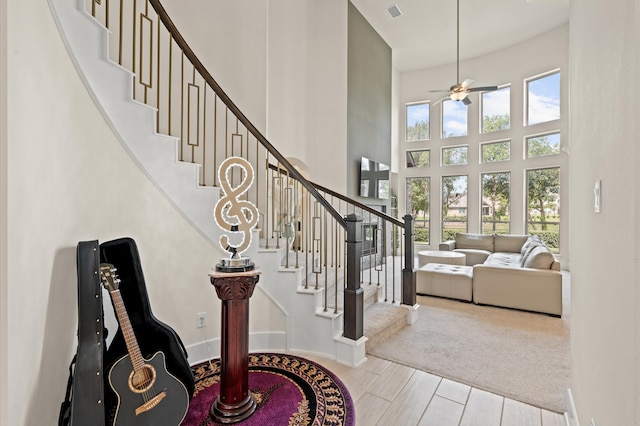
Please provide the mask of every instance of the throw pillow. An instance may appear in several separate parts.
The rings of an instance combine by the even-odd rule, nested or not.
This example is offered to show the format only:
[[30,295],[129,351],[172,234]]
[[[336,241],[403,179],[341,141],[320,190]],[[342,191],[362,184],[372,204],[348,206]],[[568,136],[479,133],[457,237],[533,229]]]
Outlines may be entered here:
[[554,261],[553,255],[545,246],[539,246],[534,248],[530,254],[525,262],[524,266],[525,268],[546,269],[550,269]]

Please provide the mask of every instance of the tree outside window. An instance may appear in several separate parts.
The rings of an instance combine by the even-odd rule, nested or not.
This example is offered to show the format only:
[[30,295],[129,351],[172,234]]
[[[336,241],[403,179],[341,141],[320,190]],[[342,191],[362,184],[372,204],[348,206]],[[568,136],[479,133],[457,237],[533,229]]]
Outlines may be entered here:
[[499,233],[500,234],[506,234],[510,233],[510,172],[492,173],[482,174],[481,178],[482,184],[482,198],[481,202],[482,220],[482,233],[487,234]]
[[485,143],[481,145],[481,159],[482,163],[496,162],[501,161],[508,161],[510,158],[510,141],[502,141],[498,142]]
[[486,133],[510,129],[510,87],[505,87],[494,91],[482,93],[481,97],[482,119],[482,125],[481,132]]
[[466,165],[468,158],[468,146],[460,146],[458,147],[452,147],[442,148],[442,166],[461,165]]
[[465,174],[458,176],[446,176],[442,177],[442,237],[443,241],[451,240],[455,238],[455,233],[460,232],[467,232],[467,215],[468,211],[467,186],[468,178]]
[[430,177],[414,177],[406,179],[406,211],[411,213],[414,218],[414,226],[415,242],[425,243],[429,244],[430,238],[429,232],[430,226],[429,213]]
[[560,133],[552,133],[550,134],[528,137],[526,140],[527,150],[527,158],[532,158],[558,154],[560,153]]
[[539,236],[553,252],[559,252],[560,203],[560,167],[551,168],[537,169],[527,171],[527,184],[528,188],[527,199],[527,204],[528,208],[527,215],[528,232]]

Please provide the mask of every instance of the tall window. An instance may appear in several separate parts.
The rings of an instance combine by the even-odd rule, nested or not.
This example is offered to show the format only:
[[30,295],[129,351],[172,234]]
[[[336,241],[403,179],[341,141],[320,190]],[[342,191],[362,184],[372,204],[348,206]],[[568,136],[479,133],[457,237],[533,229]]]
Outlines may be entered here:
[[560,133],[557,132],[543,135],[539,135],[526,138],[526,146],[527,158],[541,157],[543,156],[559,154],[560,152]]
[[537,169],[527,171],[527,185],[528,189],[527,198],[527,225],[528,233],[539,235],[540,237],[553,252],[559,252],[560,205],[560,167]]
[[464,136],[468,134],[467,106],[463,102],[447,99],[442,102],[442,138],[447,138],[451,137]]
[[557,72],[540,77],[536,77],[526,81],[526,104],[527,108],[526,125],[530,125],[555,120],[560,118],[560,73]]
[[430,239],[429,231],[430,227],[429,215],[430,177],[422,177],[420,178],[414,177],[406,179],[406,212],[412,214],[414,218],[414,226],[415,242],[429,243]]
[[502,234],[506,234],[510,233],[510,172],[500,172],[496,173],[487,173],[481,175],[482,191],[481,210],[482,224],[482,234],[491,234],[495,233]]
[[468,158],[468,146],[459,146],[457,147],[448,147],[442,148],[442,166],[462,165],[466,165]]
[[406,152],[407,168],[420,167],[430,167],[430,150],[412,150]]
[[406,140],[411,141],[428,140],[430,137],[430,104],[428,102],[424,103],[410,104],[406,105]]
[[485,143],[481,145],[481,162],[484,163],[506,161],[510,159],[510,141],[500,141],[496,142]]
[[510,129],[510,87],[505,87],[495,91],[481,93],[481,115],[482,119],[481,128],[481,133],[486,133]]
[[460,232],[467,232],[467,222],[468,204],[467,191],[468,179],[466,175],[461,175],[457,176],[446,176],[442,177],[442,237],[443,241],[455,239],[455,233]]

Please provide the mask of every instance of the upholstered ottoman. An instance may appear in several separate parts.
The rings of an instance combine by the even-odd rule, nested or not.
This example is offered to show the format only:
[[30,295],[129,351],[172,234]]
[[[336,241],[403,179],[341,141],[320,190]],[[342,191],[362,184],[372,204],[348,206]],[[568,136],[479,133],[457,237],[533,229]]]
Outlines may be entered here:
[[473,268],[470,266],[464,266],[435,263],[429,263],[417,269],[416,276],[416,293],[421,294],[450,298],[468,301],[472,301],[472,280]]

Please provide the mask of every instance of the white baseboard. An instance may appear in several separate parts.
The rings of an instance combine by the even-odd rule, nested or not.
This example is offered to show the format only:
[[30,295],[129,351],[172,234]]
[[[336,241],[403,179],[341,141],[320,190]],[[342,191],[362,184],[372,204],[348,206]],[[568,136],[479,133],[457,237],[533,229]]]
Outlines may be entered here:
[[[250,352],[263,351],[272,351],[277,352],[286,350],[286,333],[282,332],[263,332],[261,333],[251,333],[249,337],[249,348]],[[190,365],[194,365],[203,362],[220,357],[220,338],[213,338],[190,345],[186,347],[188,355],[188,361]]]

